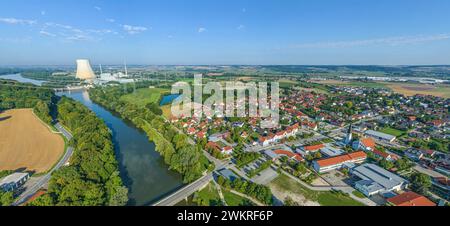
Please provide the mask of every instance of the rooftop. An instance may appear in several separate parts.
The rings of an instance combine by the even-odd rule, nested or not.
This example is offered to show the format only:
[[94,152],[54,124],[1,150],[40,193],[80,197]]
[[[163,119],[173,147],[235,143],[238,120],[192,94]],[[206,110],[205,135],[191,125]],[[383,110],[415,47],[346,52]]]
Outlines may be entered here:
[[19,182],[19,181],[30,174],[26,173],[14,173],[8,176],[7,176],[0,181],[0,186],[5,185],[3,184],[15,183]]
[[390,190],[397,186],[402,185],[406,183],[408,183],[408,181],[395,174],[388,171],[376,165],[372,164],[364,164],[357,167],[352,170],[352,173],[357,176],[363,180],[373,181],[374,182],[385,188],[386,190]]
[[378,137],[388,140],[392,140],[396,138],[395,136],[384,133],[379,132],[371,130],[369,130],[365,132],[366,135],[375,136],[373,137]]
[[342,155],[325,159],[318,160],[317,163],[318,163],[320,167],[324,167],[339,164],[344,163],[349,161],[353,161],[367,158],[367,154],[362,151],[358,151],[360,152],[356,152]]
[[437,205],[425,197],[416,193],[412,192],[406,192],[404,193],[388,199],[387,201],[397,206],[435,206]]

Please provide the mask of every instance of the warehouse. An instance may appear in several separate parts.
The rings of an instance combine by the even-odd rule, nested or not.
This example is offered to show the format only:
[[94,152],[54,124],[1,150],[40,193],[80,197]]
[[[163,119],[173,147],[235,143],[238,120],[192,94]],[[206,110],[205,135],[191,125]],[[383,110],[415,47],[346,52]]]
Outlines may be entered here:
[[351,174],[356,177],[360,179],[360,180],[356,182],[355,186],[358,190],[364,194],[369,197],[373,195],[386,193],[396,191],[400,191],[406,188],[408,184],[408,181],[395,174],[392,173],[376,165],[372,164],[363,164],[351,170]]

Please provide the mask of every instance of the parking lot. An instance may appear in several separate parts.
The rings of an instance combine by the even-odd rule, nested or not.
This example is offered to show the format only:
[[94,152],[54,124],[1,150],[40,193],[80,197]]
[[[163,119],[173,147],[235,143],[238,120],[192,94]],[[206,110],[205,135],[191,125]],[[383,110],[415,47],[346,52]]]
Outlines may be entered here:
[[343,181],[347,179],[347,177],[340,172],[335,170],[322,175],[321,176],[322,178],[332,186],[351,186]]

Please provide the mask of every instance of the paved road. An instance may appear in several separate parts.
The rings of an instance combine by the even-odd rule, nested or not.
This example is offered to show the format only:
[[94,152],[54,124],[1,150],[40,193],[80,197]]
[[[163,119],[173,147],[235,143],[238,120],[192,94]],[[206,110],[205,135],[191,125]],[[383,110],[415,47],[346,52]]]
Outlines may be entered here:
[[173,206],[180,202],[205,186],[213,179],[213,177],[212,173],[208,173],[208,174],[204,176],[196,181],[180,189],[174,193],[161,200],[151,206]]
[[[35,194],[39,190],[47,185],[51,177],[51,174],[55,171],[62,167],[63,165],[67,164],[69,160],[73,153],[73,149],[72,147],[68,147],[64,155],[54,168],[51,170],[45,175],[39,178],[34,184],[30,186],[18,197],[16,201],[16,202],[12,205],[17,206],[25,202]],[[72,135],[62,126],[58,123],[54,127],[68,140],[72,140]]]

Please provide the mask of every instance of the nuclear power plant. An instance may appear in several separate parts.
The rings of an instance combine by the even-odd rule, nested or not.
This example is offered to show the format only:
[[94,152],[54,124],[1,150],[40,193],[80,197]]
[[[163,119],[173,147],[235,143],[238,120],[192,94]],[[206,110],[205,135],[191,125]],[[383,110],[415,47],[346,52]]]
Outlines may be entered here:
[[77,67],[76,78],[83,80],[92,80],[96,78],[96,76],[91,67],[89,60],[85,59],[80,59],[76,61],[77,63]]

